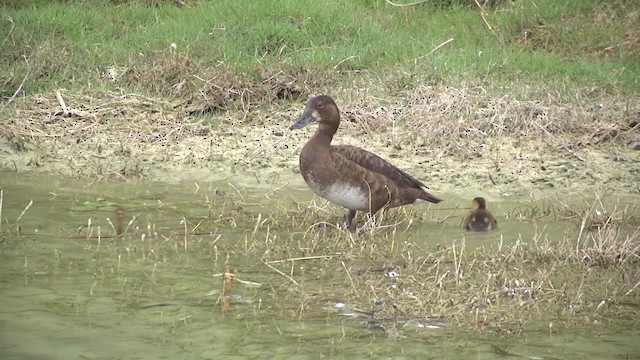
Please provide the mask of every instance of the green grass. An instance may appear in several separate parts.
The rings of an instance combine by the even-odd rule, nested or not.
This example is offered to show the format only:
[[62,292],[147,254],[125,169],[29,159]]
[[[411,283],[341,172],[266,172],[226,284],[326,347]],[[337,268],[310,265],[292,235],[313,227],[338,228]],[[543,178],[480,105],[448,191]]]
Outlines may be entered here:
[[[440,83],[467,83],[514,88],[521,84],[548,87],[593,87],[620,92],[640,92],[640,5],[635,1],[567,0],[513,1],[485,9],[483,18],[477,6],[430,5],[407,8],[392,8],[383,1],[363,0],[317,1],[313,2],[233,0],[188,2],[188,7],[179,7],[168,1],[110,3],[96,1],[57,1],[8,2],[3,6],[0,27],[3,50],[0,54],[0,96],[6,99],[15,92],[29,68],[30,72],[24,87],[26,93],[31,94],[65,88],[83,91],[94,89],[128,88],[158,95],[171,95],[175,85],[184,80],[197,89],[192,77],[207,78],[214,70],[225,69],[259,83],[264,72],[282,71],[295,77],[302,72],[310,72],[307,76],[332,74],[331,81],[352,77],[355,69],[387,82],[389,73],[414,73],[414,82],[428,80]],[[104,74],[109,67],[133,70],[122,82],[110,83]],[[177,55],[169,51],[172,43],[177,45]],[[452,38],[451,42],[434,51],[435,47]]]

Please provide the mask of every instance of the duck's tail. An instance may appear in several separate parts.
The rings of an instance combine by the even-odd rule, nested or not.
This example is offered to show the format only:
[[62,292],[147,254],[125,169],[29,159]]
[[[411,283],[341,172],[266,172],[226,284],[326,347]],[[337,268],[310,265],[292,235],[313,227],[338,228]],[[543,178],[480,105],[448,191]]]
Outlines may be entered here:
[[416,202],[427,201],[433,203],[438,203],[442,201],[443,200],[425,191],[423,191],[417,199]]

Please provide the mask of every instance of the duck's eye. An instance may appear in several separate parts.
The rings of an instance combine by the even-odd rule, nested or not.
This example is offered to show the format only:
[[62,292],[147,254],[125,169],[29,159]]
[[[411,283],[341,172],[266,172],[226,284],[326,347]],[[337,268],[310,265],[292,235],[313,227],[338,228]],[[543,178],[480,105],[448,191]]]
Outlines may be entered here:
[[320,109],[324,107],[324,104],[322,102],[318,102],[316,106],[319,110]]

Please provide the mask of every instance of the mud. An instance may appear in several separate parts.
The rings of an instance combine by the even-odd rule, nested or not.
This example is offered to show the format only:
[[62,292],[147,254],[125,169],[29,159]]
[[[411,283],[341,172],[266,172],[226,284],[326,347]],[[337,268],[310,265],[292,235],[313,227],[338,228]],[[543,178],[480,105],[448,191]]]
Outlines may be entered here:
[[[0,133],[0,171],[44,173],[97,181],[110,179],[176,181],[192,178],[227,178],[236,175],[254,175],[258,180],[263,177],[282,177],[283,181],[302,182],[297,169],[298,153],[314,128],[291,132],[288,127],[303,108],[305,100],[253,108],[247,111],[227,112],[198,117],[190,116],[181,108],[158,99],[151,99],[138,95],[107,94],[98,100],[84,96],[64,94],[68,108],[62,110],[55,93],[24,100],[14,106]],[[384,157],[426,182],[434,193],[455,193],[468,198],[480,193],[486,196],[532,195],[538,192],[560,192],[565,193],[603,192],[621,196],[640,194],[640,152],[628,144],[639,136],[640,130],[633,128],[618,130],[609,138],[578,146],[586,133],[576,134],[573,144],[566,141],[550,142],[546,137],[504,134],[465,138],[458,135],[417,133],[415,123],[433,121],[407,113],[401,116],[402,122],[396,121],[397,115],[371,100],[375,106],[363,106],[361,100],[342,105],[343,122],[334,142],[364,147]],[[436,121],[447,115],[436,111]],[[451,146],[447,145],[447,136],[451,136]],[[563,139],[571,139],[565,133]]]

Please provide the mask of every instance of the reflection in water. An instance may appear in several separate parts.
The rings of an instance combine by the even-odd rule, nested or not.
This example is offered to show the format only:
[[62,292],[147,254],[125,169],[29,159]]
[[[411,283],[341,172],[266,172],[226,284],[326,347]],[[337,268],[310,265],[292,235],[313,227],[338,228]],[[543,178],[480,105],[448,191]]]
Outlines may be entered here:
[[[303,184],[292,185],[279,178],[273,190],[263,184],[251,186],[253,180],[184,182],[180,184],[144,183],[81,183],[58,178],[0,174],[3,192],[0,315],[1,337],[0,358],[4,359],[223,358],[408,358],[464,358],[487,359],[512,355],[523,358],[623,358],[640,354],[637,326],[629,330],[595,326],[570,333],[562,330],[532,331],[515,338],[469,338],[474,332],[457,332],[455,319],[436,320],[434,328],[426,320],[382,321],[371,327],[367,317],[347,316],[335,304],[341,304],[340,289],[350,287],[350,279],[340,276],[320,277],[326,263],[297,265],[295,277],[262,263],[268,243],[294,239],[288,232],[321,231],[309,226],[320,216],[333,216],[322,209],[304,211],[312,196]],[[559,234],[578,231],[574,224],[548,221],[543,226],[528,222],[500,220],[498,232],[466,233],[458,226],[469,200],[449,197],[448,204],[461,203],[460,210],[407,208],[417,219],[393,234],[395,241],[406,241],[430,250],[466,239],[467,249],[531,239],[540,234]],[[494,214],[505,214],[514,204],[492,202]],[[121,208],[126,231],[118,236],[117,210]],[[341,255],[326,253],[338,270]],[[33,203],[18,224],[14,222],[31,199]],[[286,214],[305,215],[291,223]],[[390,213],[385,221],[396,221],[399,214]],[[436,221],[451,212],[452,216],[441,224]],[[290,258],[285,248],[282,254],[273,257]],[[338,245],[348,249],[348,240]],[[328,246],[321,238],[318,247]]]

